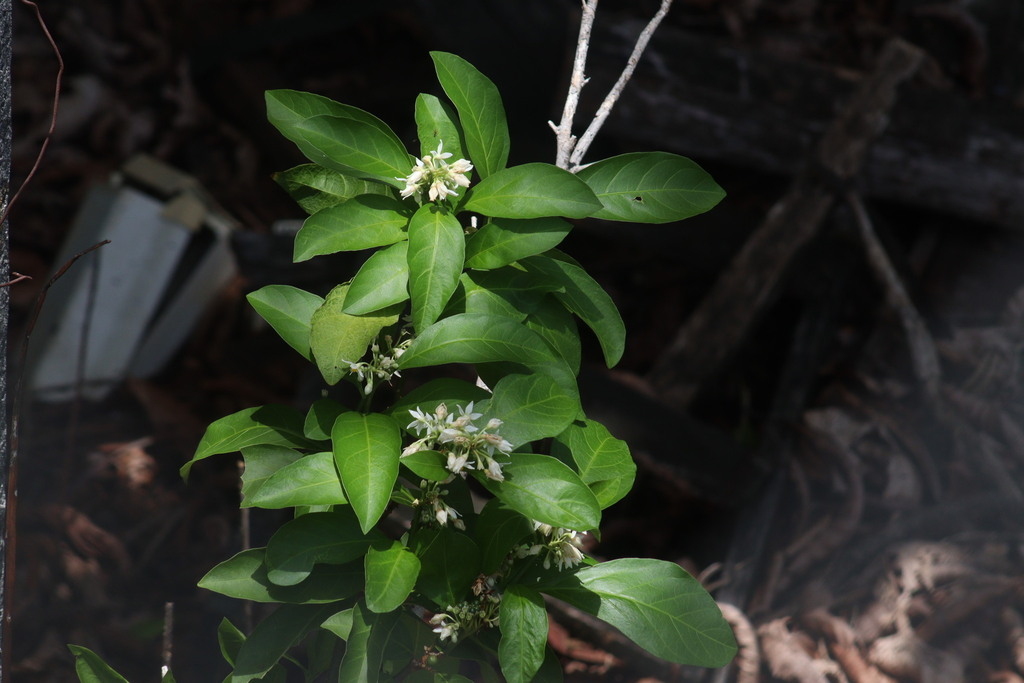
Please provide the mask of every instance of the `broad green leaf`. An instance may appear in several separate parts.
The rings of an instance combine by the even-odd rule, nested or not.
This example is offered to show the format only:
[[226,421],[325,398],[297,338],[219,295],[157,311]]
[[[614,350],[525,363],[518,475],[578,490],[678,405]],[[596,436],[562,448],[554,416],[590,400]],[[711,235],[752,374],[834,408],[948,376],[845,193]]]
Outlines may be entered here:
[[545,292],[554,291],[558,287],[539,280],[531,274],[513,267],[504,267],[499,269],[488,271],[468,271],[464,272],[446,310],[446,314],[471,313],[501,316],[522,322],[528,314],[542,304]]
[[499,661],[503,675],[509,683],[530,683],[544,662],[548,631],[547,611],[541,594],[531,588],[518,584],[513,584],[504,591],[500,607],[499,622],[502,636],[498,651]]
[[400,430],[394,420],[383,414],[361,414],[352,412],[341,415],[335,423],[332,438],[335,458],[347,498],[358,519],[363,533],[369,533],[380,518],[389,503],[392,488],[397,478],[402,441]]
[[521,261],[528,271],[548,280],[552,284],[556,284],[564,290],[554,294],[567,308],[582,319],[595,333],[602,348],[606,364],[611,368],[619,361],[624,350],[625,340],[625,325],[611,297],[578,265],[546,256],[534,256]]
[[400,464],[404,465],[418,477],[430,481],[443,482],[451,476],[451,472],[446,468],[447,457],[438,451],[428,450],[423,450],[401,457]]
[[416,584],[416,589],[435,604],[440,609],[456,604],[464,599],[480,570],[480,551],[471,538],[465,534],[446,527],[441,529],[422,529],[412,536],[410,546],[420,560],[421,568]]
[[419,331],[436,321],[455,289],[463,269],[465,244],[463,229],[456,218],[441,207],[433,203],[428,203],[419,208],[410,221],[408,249],[409,287],[412,303],[412,319],[415,329]]
[[352,607],[338,612],[327,619],[321,625],[322,628],[332,633],[342,640],[347,642],[353,625],[354,607]]
[[315,443],[305,438],[302,426],[303,418],[296,410],[278,404],[245,409],[219,419],[208,426],[192,459],[183,466],[180,471],[182,477],[186,479],[193,464],[212,455],[235,452],[249,446],[262,445],[290,446],[304,448],[313,446]]
[[258,624],[242,645],[238,653],[230,683],[244,683],[261,678],[293,646],[303,639],[310,630],[315,628],[338,608],[333,605],[295,605],[287,604],[280,607]]
[[307,413],[304,424],[304,433],[308,438],[318,440],[329,440],[333,425],[338,416],[348,410],[345,406],[332,399],[323,398],[314,401]]
[[395,422],[404,428],[413,420],[409,411],[415,409],[433,413],[439,404],[445,403],[449,410],[454,410],[459,405],[466,407],[469,403],[486,399],[490,394],[485,390],[466,381],[453,378],[437,378],[424,384],[397,400],[390,410]]
[[394,135],[385,133],[369,122],[337,116],[321,115],[302,120],[295,125],[295,132],[306,146],[303,151],[312,162],[345,173],[352,173],[353,169],[359,176],[373,179],[398,187],[404,187],[404,182],[398,179],[409,175],[415,160],[409,155],[404,146]]
[[246,499],[242,507],[257,507],[267,509],[278,509],[306,505],[335,505],[347,503],[335,465],[333,453],[327,452],[320,452],[308,455],[282,468],[266,480],[255,494]]
[[272,446],[262,445],[247,447],[241,450],[244,461],[244,468],[241,476],[242,482],[241,494],[243,507],[248,505],[250,500],[274,473],[302,457],[298,451],[284,446]]
[[611,435],[605,427],[596,421],[586,420],[570,425],[556,440],[568,448],[582,480],[591,486],[603,509],[618,501],[631,490],[636,475],[636,466],[632,458],[627,443]]
[[493,388],[493,397],[488,405],[487,416],[501,419],[503,423],[498,432],[516,447],[529,442],[558,435],[570,424],[579,412],[579,403],[576,397],[567,395],[554,380],[543,374],[520,375],[516,374],[503,377]]
[[360,603],[352,609],[352,625],[347,642],[346,648],[339,672],[338,680],[344,682],[351,681],[361,683],[375,683],[380,680],[380,669],[391,637],[399,623],[399,614],[376,614]]
[[688,158],[665,152],[638,152],[625,154],[592,163],[575,174],[590,186],[604,207],[592,215],[597,218],[642,223],[664,223],[682,220],[707,211],[714,207],[726,194],[703,169]]
[[636,643],[656,656],[681,664],[709,667],[727,666],[737,651],[732,630],[722,616],[716,603],[694,578],[674,563],[659,560],[634,558],[614,560],[570,572],[562,572],[549,578],[538,590],[565,601],[611,624]]
[[75,659],[75,669],[80,683],[128,683],[127,680],[101,659],[97,654],[85,647],[69,644],[68,647]]
[[358,195],[375,194],[393,197],[393,189],[381,183],[356,178],[316,164],[304,164],[273,175],[274,181],[284,189],[299,205],[308,214],[313,214],[323,209],[340,204]]
[[451,363],[515,362],[551,376],[569,396],[578,399],[575,376],[562,360],[558,358],[540,336],[514,320],[496,316],[476,314],[458,314],[441,320],[422,331],[398,361],[403,369]]
[[449,106],[434,95],[420,94],[415,101],[415,118],[422,157],[435,151],[443,144],[443,152],[452,154],[452,161],[467,157],[462,144],[462,134],[456,113]]
[[552,648],[549,646],[545,648],[545,657],[540,669],[534,677],[531,683],[563,683],[564,677],[562,664],[558,656]]
[[371,313],[405,301],[409,298],[408,286],[409,278],[409,269],[407,257],[409,242],[404,240],[380,250],[371,255],[358,271],[350,284],[345,304],[345,312],[353,315]]
[[364,354],[372,341],[382,329],[397,322],[401,306],[390,307],[373,314],[354,316],[343,311],[349,285],[340,285],[332,290],[322,306],[314,313],[311,323],[311,348],[318,367],[328,385],[335,385],[345,374],[350,372],[350,364],[358,361]]
[[498,570],[506,556],[525,538],[534,531],[533,526],[529,519],[506,505],[495,497],[485,505],[478,518],[475,537],[481,540],[481,573],[492,574]]
[[245,634],[231,623],[227,618],[222,618],[217,630],[218,638],[218,642],[222,655],[227,663],[233,667],[239,651],[246,638]]
[[529,163],[505,169],[488,176],[469,189],[463,209],[493,217],[515,219],[528,219],[555,216],[563,216],[571,218],[586,218],[601,209],[602,205],[588,185],[568,171],[550,164],[540,163]]
[[550,456],[516,452],[510,455],[510,462],[503,464],[504,481],[494,481],[474,472],[475,478],[508,506],[529,518],[552,526],[581,531],[597,529],[600,523],[600,506],[595,496],[578,475],[562,462]]
[[362,563],[356,562],[340,565],[320,565],[315,567],[306,579],[295,585],[281,586],[272,583],[268,577],[265,561],[266,548],[259,548],[243,551],[212,568],[198,583],[199,587],[234,598],[264,603],[328,603],[346,599],[362,590],[364,581]]
[[394,244],[407,238],[405,230],[409,217],[402,203],[393,198],[379,195],[361,195],[343,203],[325,208],[308,217],[295,237],[293,258],[295,262],[305,261],[315,256],[347,251],[355,251]]
[[466,245],[466,267],[475,269],[488,270],[499,268],[523,258],[545,252],[559,244],[571,230],[571,224],[558,218],[548,217],[522,220],[503,218],[493,219],[468,238]]
[[283,285],[269,285],[247,295],[247,300],[260,316],[264,318],[286,343],[308,360],[312,360],[310,349],[310,320],[314,312],[325,301],[322,297],[291,286]]
[[577,375],[581,362],[581,343],[575,318],[556,298],[546,297],[530,310],[529,314],[523,322],[526,326],[540,335]]
[[396,540],[387,549],[379,550],[371,547],[364,559],[366,582],[365,602],[370,612],[385,613],[397,609],[406,599],[414,588],[420,569],[420,560],[408,549]]
[[304,141],[299,125],[304,121],[313,117],[325,115],[350,119],[364,123],[375,129],[380,135],[391,138],[393,145],[402,146],[401,141],[388,125],[372,114],[356,107],[339,103],[323,96],[294,90],[281,89],[267,91],[265,96],[268,120],[288,139],[295,143],[308,156],[318,153]]
[[269,540],[266,551],[267,576],[275,585],[290,586],[300,583],[308,577],[316,564],[340,565],[362,557],[373,542],[379,541],[382,537],[378,531],[364,536],[359,528],[358,521],[350,509],[343,508],[336,511],[309,513],[296,518],[281,526]]
[[491,81],[468,62],[453,54],[435,51],[431,53],[438,79],[447,96],[456,107],[464,135],[469,158],[482,179],[506,167],[509,150],[509,136],[504,107],[498,89]]

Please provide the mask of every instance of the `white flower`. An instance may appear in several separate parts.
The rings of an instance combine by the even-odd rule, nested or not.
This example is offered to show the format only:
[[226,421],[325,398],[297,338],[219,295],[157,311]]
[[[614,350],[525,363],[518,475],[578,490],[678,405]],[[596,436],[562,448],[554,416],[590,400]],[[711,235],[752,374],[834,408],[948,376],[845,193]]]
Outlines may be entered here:
[[485,471],[485,475],[490,479],[497,481],[504,481],[504,477],[502,472],[501,465],[496,460],[492,459],[489,462]]
[[449,453],[447,458],[446,469],[454,474],[458,474],[465,470],[469,470],[474,469],[473,464],[468,462],[469,455],[465,454],[458,455],[454,453]]
[[438,627],[433,629],[433,632],[438,634],[441,640],[450,640],[453,644],[457,642],[458,638],[459,623],[446,613],[439,613],[430,619],[430,623]]
[[408,176],[396,179],[405,181],[405,188],[400,191],[401,198],[407,198],[418,194],[425,190],[430,201],[444,200],[447,196],[457,196],[456,187],[469,187],[469,180],[465,174],[474,168],[468,160],[460,159],[449,165],[444,160],[450,158],[453,154],[443,151],[443,141],[439,141],[437,150],[418,159]]

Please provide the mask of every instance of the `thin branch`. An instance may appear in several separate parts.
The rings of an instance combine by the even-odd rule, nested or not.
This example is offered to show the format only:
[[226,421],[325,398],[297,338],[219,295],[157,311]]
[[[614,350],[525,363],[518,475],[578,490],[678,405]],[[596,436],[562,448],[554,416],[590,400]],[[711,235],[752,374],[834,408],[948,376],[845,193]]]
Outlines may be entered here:
[[29,6],[33,9],[40,27],[51,47],[58,62],[58,69],[55,79],[54,93],[50,125],[31,169],[15,194],[7,204],[0,216],[0,225],[6,220],[12,208],[16,203],[23,191],[35,174],[40,165],[54,132],[57,121],[62,79],[64,71],[64,62],[60,51],[42,16],[38,5],[30,0],[21,0],[22,4]]
[[27,275],[21,274],[15,271],[10,272],[14,277],[10,280],[6,282],[0,284],[0,288],[10,286],[18,283],[24,281],[30,280],[33,278]]
[[625,68],[599,108],[593,120],[575,145],[570,156],[568,170],[575,172],[582,167],[580,163],[631,77],[639,60],[646,48],[653,34],[672,5],[673,0],[662,0],[659,10],[644,29],[639,36]]
[[572,134],[572,125],[582,89],[588,80],[585,75],[586,61],[592,27],[595,19],[598,0],[584,0],[579,34],[570,83],[560,124],[556,126],[549,120],[549,124],[556,134],[557,147],[556,154],[556,165],[561,168],[568,169],[570,157],[577,140]]

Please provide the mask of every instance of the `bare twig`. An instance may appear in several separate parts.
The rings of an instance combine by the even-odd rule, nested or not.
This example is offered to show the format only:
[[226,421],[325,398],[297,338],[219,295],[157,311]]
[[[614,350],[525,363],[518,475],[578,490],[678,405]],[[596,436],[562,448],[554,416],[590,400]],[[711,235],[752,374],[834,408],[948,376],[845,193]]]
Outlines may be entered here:
[[58,69],[55,79],[54,93],[50,125],[46,135],[41,145],[33,165],[25,179],[0,215],[0,225],[6,220],[10,211],[18,200],[22,192],[36,173],[51,139],[56,126],[58,113],[62,79],[64,71],[64,63],[62,55],[43,18],[38,5],[30,0],[21,0],[22,4],[29,6],[33,9],[40,27],[51,47],[58,62]]
[[553,122],[548,121],[556,136],[557,147],[556,154],[556,165],[564,169],[568,169],[570,156],[577,140],[572,134],[572,126],[582,89],[587,81],[585,70],[591,32],[595,17],[598,0],[585,0],[582,5],[582,16],[571,78],[560,124],[556,126]]
[[10,272],[14,277],[10,280],[6,282],[0,284],[0,288],[10,286],[18,283],[24,281],[33,279],[32,277],[27,275],[21,274],[15,271]]
[[161,679],[165,678],[170,670],[172,662],[173,640],[174,602],[166,602],[164,608],[164,617],[162,647],[162,656]]
[[624,69],[598,109],[593,119],[579,140],[572,133],[572,126],[582,89],[588,80],[585,75],[586,61],[598,0],[584,0],[582,6],[582,16],[571,78],[561,121],[557,126],[549,120],[549,125],[555,133],[557,142],[556,165],[572,172],[579,170],[584,166],[580,163],[631,77],[651,37],[672,5],[673,0],[662,0],[659,10],[640,34]]
[[864,244],[870,267],[885,289],[886,301],[897,313],[906,336],[915,373],[923,385],[927,396],[934,406],[938,400],[941,376],[938,354],[932,337],[889,259],[875,232],[868,212],[860,196],[854,192],[845,192],[845,198],[853,212],[860,236]]
[[570,158],[569,170],[573,172],[580,170],[583,157],[607,118],[633,73],[637,64],[654,32],[670,8],[673,0],[662,0],[659,10],[640,34],[625,67],[614,85],[598,109],[591,123],[575,145]]

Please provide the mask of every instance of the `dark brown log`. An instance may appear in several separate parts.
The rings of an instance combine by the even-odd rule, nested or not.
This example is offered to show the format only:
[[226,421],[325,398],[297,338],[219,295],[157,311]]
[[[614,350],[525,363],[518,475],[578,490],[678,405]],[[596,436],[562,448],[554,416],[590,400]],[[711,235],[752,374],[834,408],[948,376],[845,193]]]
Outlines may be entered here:
[[703,380],[713,375],[738,348],[751,327],[772,301],[793,257],[817,233],[821,223],[834,203],[836,190],[858,173],[870,145],[885,128],[898,86],[918,68],[923,56],[920,50],[899,39],[893,39],[883,50],[874,73],[862,82],[844,109],[828,127],[786,194],[769,212],[765,219],[730,264],[659,360],[651,374],[652,381],[672,405],[687,406]]
[[[833,118],[836,109],[865,77],[859,73],[805,61],[786,60],[756,50],[739,48],[672,28],[662,27],[649,45],[648,51],[603,132],[633,149],[667,149],[704,161],[722,162],[749,169],[789,175],[796,174],[802,156]],[[953,90],[905,88],[891,114],[890,125],[868,154],[856,188],[865,195],[950,214],[1016,230],[1024,229],[1024,115],[1008,103],[976,100]],[[617,74],[639,26],[621,24],[611,32],[595,37],[591,51],[592,84],[583,93],[596,97]]]

